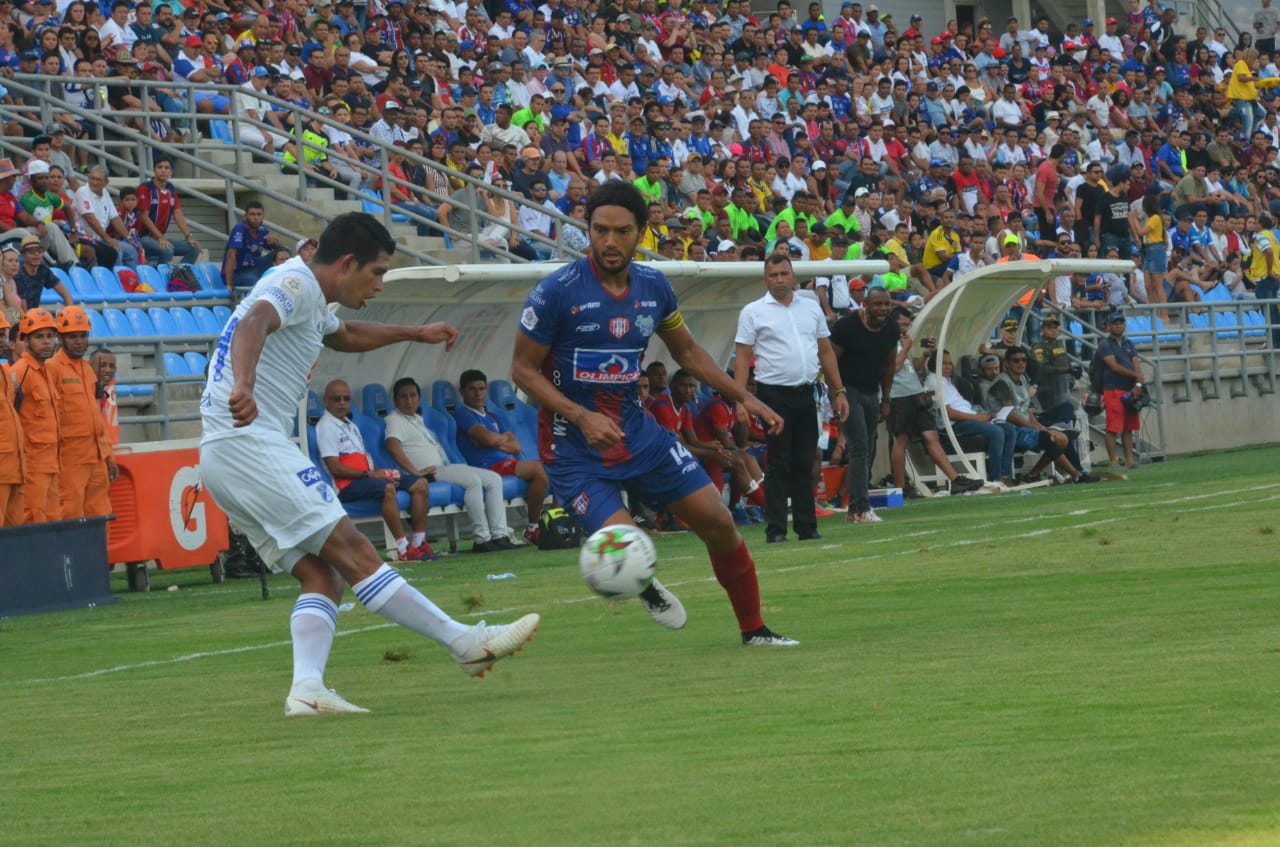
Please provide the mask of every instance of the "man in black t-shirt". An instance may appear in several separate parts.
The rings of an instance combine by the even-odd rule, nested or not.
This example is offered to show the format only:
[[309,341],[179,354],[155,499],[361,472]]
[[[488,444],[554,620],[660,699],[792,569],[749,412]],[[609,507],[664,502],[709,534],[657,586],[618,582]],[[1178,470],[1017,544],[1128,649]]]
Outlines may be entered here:
[[42,294],[45,289],[55,290],[67,306],[75,302],[67,287],[51,271],[43,260],[44,250],[37,235],[26,235],[22,240],[20,249],[21,263],[19,269],[14,276],[15,287],[24,304],[23,309],[39,308]]
[[1108,175],[1108,184],[1110,189],[1096,207],[1095,234],[1100,248],[1099,256],[1105,257],[1112,246],[1118,250],[1118,256],[1123,259],[1131,259],[1133,240],[1130,232],[1128,191],[1130,186],[1130,171],[1125,165],[1117,165],[1112,168]]
[[895,369],[895,356],[899,333],[897,326],[888,319],[893,303],[886,288],[868,288],[862,308],[836,322],[831,332],[831,344],[836,354],[842,381],[848,393],[849,413],[843,425],[849,464],[845,482],[848,492],[847,521],[862,523],[880,522],[869,502],[868,484],[878,424],[887,417],[889,392]]

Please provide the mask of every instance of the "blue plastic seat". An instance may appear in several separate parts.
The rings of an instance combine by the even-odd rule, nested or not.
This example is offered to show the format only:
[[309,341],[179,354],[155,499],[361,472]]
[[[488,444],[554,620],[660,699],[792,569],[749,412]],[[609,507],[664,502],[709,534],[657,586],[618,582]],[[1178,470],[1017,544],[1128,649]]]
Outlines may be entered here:
[[455,385],[447,380],[436,380],[431,386],[431,407],[448,415],[452,415],[460,403]]
[[218,296],[229,296],[229,291],[226,286],[221,269],[218,265],[211,262],[204,262],[193,268],[205,292]]
[[152,307],[148,309],[148,314],[155,329],[157,334],[163,336],[174,336],[180,334],[167,309],[156,307]]
[[1217,336],[1221,339],[1229,339],[1241,336],[1239,319],[1233,311],[1210,312],[1210,324],[1219,330]]
[[461,464],[466,464],[465,458],[457,446],[457,430],[456,423],[452,416],[436,409],[425,406],[421,408],[424,423],[437,437],[449,458],[450,462]]
[[230,320],[232,314],[232,310],[225,306],[214,306],[212,309],[214,316],[220,327],[225,327],[226,323]]
[[112,333],[102,313],[95,310],[86,310],[90,323],[91,328],[90,333],[92,338],[100,338],[110,337]]
[[[362,210],[366,213],[376,216],[381,217],[385,203],[380,193],[370,188],[362,189]],[[398,212],[392,211],[390,219],[393,223],[409,223],[410,219],[405,215]]]
[[225,120],[210,120],[208,123],[211,137],[215,140],[219,141],[229,145],[235,143],[229,122]]
[[135,272],[138,274],[139,281],[152,287],[158,295],[162,296],[167,293],[167,284],[155,265],[139,265]]
[[46,288],[42,289],[39,301],[40,306],[48,307],[57,305],[63,302],[62,296],[54,289]]
[[125,315],[132,329],[132,335],[140,337],[152,337],[158,334],[154,324],[146,312],[139,308],[134,307],[130,307],[125,310]]
[[179,354],[175,352],[164,352],[164,366],[168,376],[190,376],[191,372],[186,360]]
[[158,264],[155,267],[160,276],[164,281],[167,284],[172,278],[174,267],[170,264]]
[[308,391],[307,396],[306,416],[310,426],[314,427],[315,422],[318,421],[325,411],[320,397],[318,393],[314,391]]
[[[123,303],[143,301],[152,297],[145,292],[128,293],[120,281],[120,271],[132,270],[127,267],[104,267],[100,265],[93,269],[93,283],[102,294],[102,299],[109,303]],[[138,281],[142,280],[141,275]]]
[[367,416],[381,418],[385,418],[392,408],[389,396],[385,387],[379,384],[369,384],[364,387],[361,393],[360,411]]
[[514,386],[507,380],[494,380],[489,383],[488,399],[491,406],[496,405],[509,412],[515,409],[517,401]]
[[116,337],[133,337],[137,335],[124,312],[118,309],[106,309],[102,313],[110,335]]
[[1234,300],[1227,286],[1219,284],[1212,287],[1206,292],[1202,292],[1202,302],[1208,302],[1228,303]]
[[50,268],[54,275],[74,296],[77,303],[102,303],[106,301],[105,295],[99,290],[99,286],[91,273],[78,266],[73,268],[70,274],[59,268]]
[[176,330],[176,334],[187,336],[203,334],[191,313],[188,309],[184,307],[175,306],[169,308],[169,315],[172,320]]
[[99,293],[99,287],[90,271],[76,264],[65,274],[68,289],[75,297],[77,301],[92,302],[104,302]]
[[208,365],[208,359],[204,354],[192,351],[193,352],[186,352],[183,356],[190,372],[194,375],[203,375],[207,373]]
[[198,334],[220,335],[224,324],[219,322],[210,308],[203,306],[192,306],[190,313],[198,329]]

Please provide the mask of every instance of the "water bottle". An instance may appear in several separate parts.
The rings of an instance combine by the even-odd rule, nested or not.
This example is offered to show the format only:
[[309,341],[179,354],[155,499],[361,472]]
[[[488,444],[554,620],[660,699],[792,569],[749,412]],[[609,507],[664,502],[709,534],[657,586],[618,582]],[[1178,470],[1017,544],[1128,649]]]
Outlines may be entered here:
[[499,574],[487,574],[487,581],[496,581],[514,579],[516,578],[516,574],[509,572],[505,573]]

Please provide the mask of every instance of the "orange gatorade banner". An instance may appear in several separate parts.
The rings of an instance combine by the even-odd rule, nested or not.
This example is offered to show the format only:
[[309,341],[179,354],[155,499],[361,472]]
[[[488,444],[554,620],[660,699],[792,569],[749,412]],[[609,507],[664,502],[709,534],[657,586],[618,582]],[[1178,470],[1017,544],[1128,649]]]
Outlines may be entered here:
[[125,452],[130,446],[117,448],[116,459],[121,473],[110,489],[112,510],[117,518],[109,524],[108,557],[112,564],[154,561],[163,570],[210,565],[228,546],[228,527],[226,517],[200,485],[197,448],[193,446],[143,452]]

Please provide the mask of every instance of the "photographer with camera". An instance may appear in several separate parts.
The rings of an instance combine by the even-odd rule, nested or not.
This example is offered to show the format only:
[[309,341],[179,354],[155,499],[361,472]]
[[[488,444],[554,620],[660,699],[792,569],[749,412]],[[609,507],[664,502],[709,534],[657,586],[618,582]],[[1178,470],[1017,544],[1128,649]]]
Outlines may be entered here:
[[1139,412],[1148,402],[1135,346],[1125,335],[1126,321],[1123,312],[1115,311],[1108,318],[1108,336],[1100,342],[1097,354],[1105,365],[1102,375],[1103,401],[1105,412],[1105,441],[1109,462],[1113,467],[1117,464],[1116,447],[1116,435],[1120,433],[1124,449],[1126,468],[1131,469],[1136,466],[1133,434],[1141,425]]

